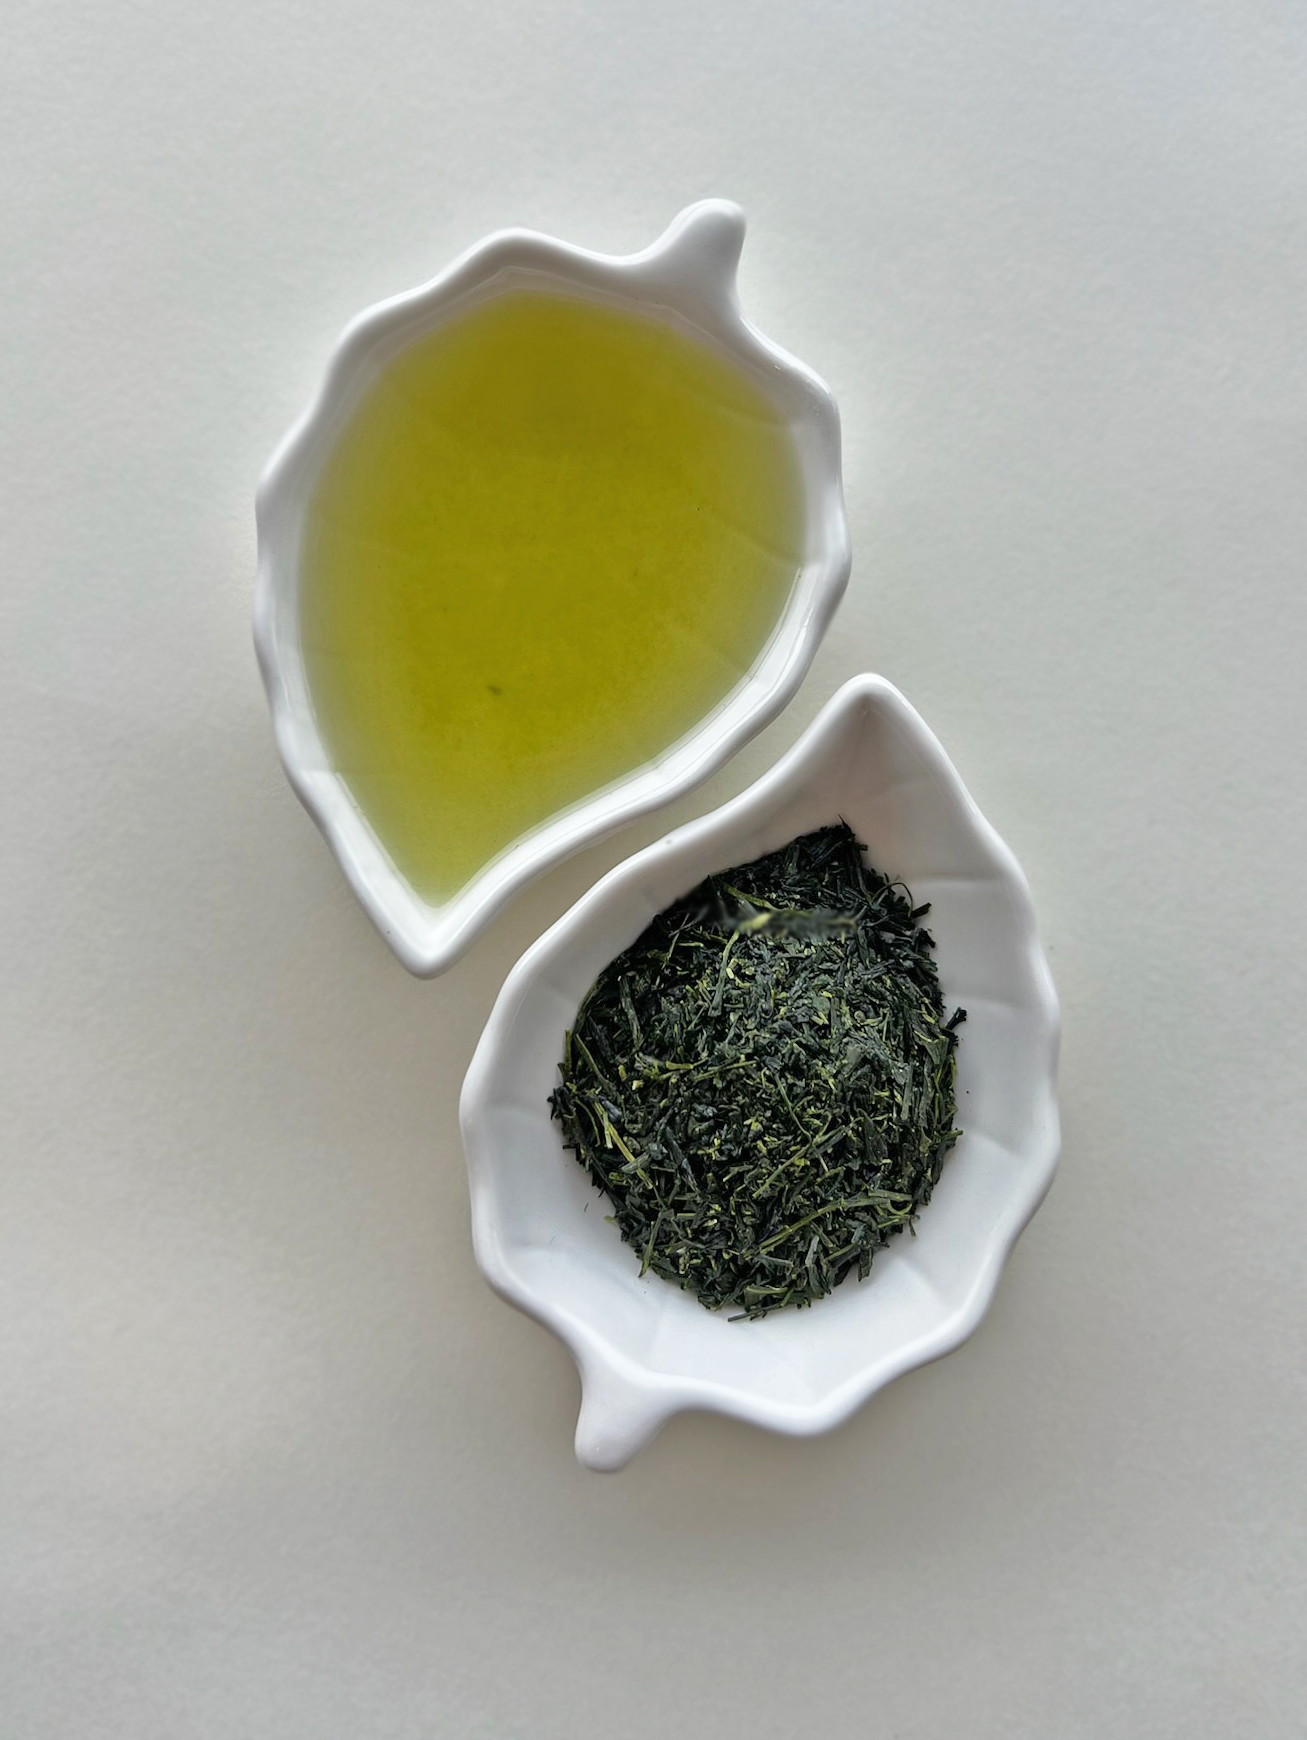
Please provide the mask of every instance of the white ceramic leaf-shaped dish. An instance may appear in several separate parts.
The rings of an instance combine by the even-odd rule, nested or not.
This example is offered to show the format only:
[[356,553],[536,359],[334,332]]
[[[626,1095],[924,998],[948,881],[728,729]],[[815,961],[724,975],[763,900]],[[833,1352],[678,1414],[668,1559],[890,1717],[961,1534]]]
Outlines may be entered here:
[[[685,209],[653,247],[629,257],[605,257],[526,230],[498,232],[474,247],[431,283],[366,310],[343,333],[316,402],[279,448],[260,484],[257,508],[259,555],[254,635],[283,763],[292,785],[325,836],[360,900],[406,966],[419,975],[443,971],[524,883],[582,846],[679,796],[710,775],[783,708],[799,685],[847,582],[850,555],[841,484],[838,414],[829,390],[811,371],[764,338],[742,315],[734,281],[745,228],[739,207],[713,199]],[[451,899],[434,906],[401,875],[328,756],[317,725],[301,642],[298,602],[300,552],[308,499],[337,438],[378,373],[410,344],[508,288],[541,281],[681,327],[707,342],[763,388],[787,426],[798,464],[804,504],[800,568],[772,635],[741,683],[690,732],[645,766],[553,817],[499,854]]]
[[[600,1470],[620,1467],[678,1410],[707,1408],[796,1435],[835,1426],[889,1380],[957,1347],[981,1321],[1008,1252],[1050,1185],[1060,1144],[1055,1082],[1060,1018],[1026,883],[1016,860],[976,807],[934,735],[897,690],[877,676],[846,683],[779,764],[734,801],[671,834],[615,868],[524,955],[504,985],[466,1076],[461,1105],[477,1260],[494,1289],[560,1335],[577,1359],[584,1391],[575,1445],[580,1461]],[[900,1235],[878,1254],[867,1281],[848,1280],[810,1308],[734,1323],[653,1274],[641,1278],[638,1259],[606,1220],[607,1205],[563,1143],[548,1106],[566,1031],[598,971],[638,936],[653,916],[712,872],[745,862],[843,817],[857,833],[876,867],[906,881],[917,903],[929,901],[944,1003],[968,1009],[958,1052],[958,1119],[963,1131],[913,1237]]]

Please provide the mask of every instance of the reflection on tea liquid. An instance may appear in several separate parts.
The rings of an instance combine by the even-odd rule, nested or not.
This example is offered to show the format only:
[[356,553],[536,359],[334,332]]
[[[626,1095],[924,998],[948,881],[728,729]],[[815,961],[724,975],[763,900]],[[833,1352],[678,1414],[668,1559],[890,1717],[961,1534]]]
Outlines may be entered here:
[[309,505],[300,566],[300,609],[307,678],[326,751],[401,874],[429,902],[446,901],[498,853],[549,817],[649,762],[687,733],[736,686],[767,642],[801,564],[802,496],[797,463],[786,428],[761,390],[704,343],[658,321],[544,290],[508,290],[394,358],[357,406],[321,474]]

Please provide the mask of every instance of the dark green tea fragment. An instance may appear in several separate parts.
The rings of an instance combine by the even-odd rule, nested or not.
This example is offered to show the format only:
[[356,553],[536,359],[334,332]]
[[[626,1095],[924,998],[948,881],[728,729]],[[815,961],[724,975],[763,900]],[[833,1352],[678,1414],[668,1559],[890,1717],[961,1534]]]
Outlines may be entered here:
[[956,1032],[965,1010],[945,1020],[931,938],[907,889],[866,866],[858,840],[843,823],[800,837],[778,852],[708,879],[657,917],[638,940],[604,970],[579,1009],[550,1102],[566,1142],[613,1205],[612,1218],[647,1270],[694,1292],[705,1306],[752,1318],[822,1297],[853,1270],[865,1279],[876,1251],[926,1203],[954,1141]]

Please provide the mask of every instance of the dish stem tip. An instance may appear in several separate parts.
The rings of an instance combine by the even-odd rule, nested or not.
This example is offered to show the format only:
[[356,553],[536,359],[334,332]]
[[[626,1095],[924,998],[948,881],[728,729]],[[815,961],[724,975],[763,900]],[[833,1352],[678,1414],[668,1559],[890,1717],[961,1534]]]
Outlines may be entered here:
[[666,1419],[666,1409],[643,1390],[608,1367],[592,1362],[581,1370],[582,1400],[576,1429],[575,1450],[578,1462],[594,1471],[614,1472],[625,1466],[657,1433]]

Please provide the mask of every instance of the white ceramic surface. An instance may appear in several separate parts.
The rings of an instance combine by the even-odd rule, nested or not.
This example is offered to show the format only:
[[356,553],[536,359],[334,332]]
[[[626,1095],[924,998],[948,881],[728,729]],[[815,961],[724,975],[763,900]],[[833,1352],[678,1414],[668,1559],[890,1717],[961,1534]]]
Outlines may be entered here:
[[[582,846],[689,790],[716,770],[786,705],[804,675],[847,582],[851,557],[841,487],[838,413],[829,391],[811,371],[764,338],[741,313],[735,281],[745,222],[738,206],[715,199],[686,208],[652,247],[629,257],[608,257],[526,231],[501,231],[474,247],[431,283],[366,310],[343,333],[316,402],[279,449],[263,477],[257,500],[259,555],[254,635],[285,770],[364,905],[406,966],[424,976],[444,971],[522,884]],[[500,854],[452,899],[436,907],[419,896],[397,870],[330,761],[317,729],[300,646],[297,592],[300,542],[306,504],[327,453],[378,370],[411,342],[513,285],[543,279],[583,296],[623,305],[690,330],[728,356],[766,391],[788,423],[806,493],[803,562],[773,635],[746,677],[697,727],[650,764],[556,816]]]
[[[595,1469],[619,1468],[679,1409],[713,1409],[789,1433],[815,1433],[837,1424],[891,1378],[952,1350],[975,1328],[988,1305],[1005,1258],[1051,1182],[1060,1140],[1055,1091],[1059,1014],[1025,879],[1012,854],[983,818],[934,735],[897,690],[882,678],[863,675],[843,687],[779,764],[737,799],[655,843],[615,868],[530,949],[506,980],[465,1079],[461,1109],[478,1262],[495,1290],[560,1334],[576,1358],[584,1387],[576,1455]],[[875,866],[907,881],[917,902],[929,901],[944,1001],[968,1009],[958,1054],[958,1118],[963,1131],[913,1237],[900,1236],[878,1254],[868,1281],[847,1281],[812,1308],[734,1323],[654,1275],[640,1277],[638,1261],[605,1218],[606,1204],[563,1144],[547,1107],[566,1030],[596,974],[662,909],[707,874],[754,858],[841,816],[856,830]]]

